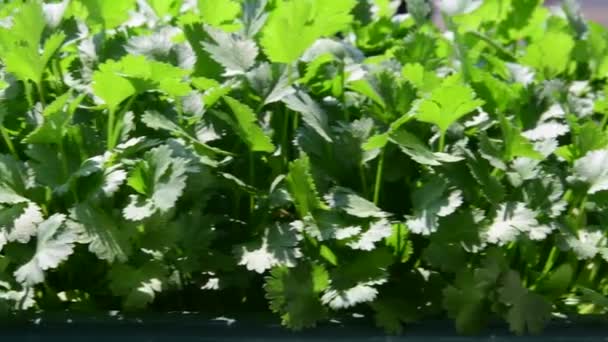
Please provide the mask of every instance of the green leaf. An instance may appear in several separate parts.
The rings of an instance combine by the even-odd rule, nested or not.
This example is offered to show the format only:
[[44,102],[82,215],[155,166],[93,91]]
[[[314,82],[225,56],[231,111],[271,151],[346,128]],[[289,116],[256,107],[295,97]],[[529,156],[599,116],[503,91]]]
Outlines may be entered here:
[[465,152],[467,159],[467,166],[473,176],[480,186],[479,188],[483,195],[492,203],[497,204],[502,201],[505,195],[505,190],[501,183],[492,174],[490,166],[487,161],[474,155],[471,151],[467,150]]
[[469,87],[461,84],[450,82],[446,82],[433,91],[428,99],[422,100],[418,107],[416,114],[416,118],[421,121],[437,125],[440,130],[445,133],[450,126],[459,119],[484,104],[484,101],[475,98],[475,92]]
[[259,66],[253,69],[246,74],[247,79],[252,88],[256,91],[259,96],[263,98],[264,105],[279,101],[280,101],[287,96],[296,92],[295,88],[292,86],[297,79],[297,74],[293,71],[294,69],[278,64],[261,63]]
[[228,105],[233,113],[236,120],[239,135],[248,145],[251,151],[258,152],[272,152],[276,149],[271,140],[264,132],[257,122],[258,120],[252,109],[247,106],[228,96],[224,96],[224,100]]
[[253,40],[243,38],[236,34],[232,34],[211,28],[207,28],[207,32],[214,43],[202,42],[203,47],[211,55],[209,56],[225,68],[224,76],[232,76],[242,74],[251,68],[255,63],[258,52],[258,48]]
[[481,328],[485,320],[486,308],[485,302],[486,294],[478,285],[471,271],[465,270],[456,274],[456,281],[454,285],[450,285],[443,290],[443,306],[447,311],[449,317],[455,320],[455,324],[458,332],[471,334],[478,332]]
[[590,195],[604,190],[608,190],[608,150],[597,150],[589,152],[583,157],[575,161],[574,166],[574,176],[589,185],[588,192]]
[[455,212],[463,203],[462,191],[458,190],[450,189],[447,183],[439,178],[437,178],[413,192],[412,197],[414,205],[414,215],[408,217],[406,221],[408,228],[412,233],[426,235],[436,232],[439,226],[439,217],[445,217]]
[[156,14],[159,18],[163,18],[167,16],[177,16],[179,12],[181,5],[182,7],[183,0],[147,0],[147,2],[152,8]]
[[512,331],[520,335],[524,334],[527,332],[539,334],[551,317],[551,305],[541,296],[531,292],[523,286],[519,274],[515,271],[509,271],[504,277],[503,283],[502,287],[498,290],[500,300],[505,304],[510,306],[506,317]]
[[301,114],[304,122],[312,128],[327,142],[333,142],[329,128],[327,114],[319,104],[306,93],[302,91],[298,91],[296,94],[285,96],[282,100],[287,106],[290,109]]
[[281,224],[277,223],[265,229],[260,241],[251,242],[235,248],[235,252],[239,260],[239,265],[243,265],[249,270],[262,274],[267,270],[277,266],[295,267],[298,258],[302,257],[302,253],[297,246],[302,237],[298,221],[290,224]]
[[152,129],[159,130],[164,130],[173,133],[182,134],[186,134],[182,128],[167,117],[159,112],[154,110],[148,110],[142,115],[141,121],[147,126]]
[[99,66],[99,70],[93,74],[93,90],[94,94],[102,99],[111,111],[116,111],[121,102],[130,97],[136,94],[152,90],[156,90],[164,92],[169,95],[177,97],[187,95],[191,90],[188,84],[184,81],[184,77],[189,73],[185,70],[166,63],[149,60],[144,56],[127,55],[118,61],[110,60]]
[[353,307],[359,304],[373,301],[378,296],[378,286],[387,282],[387,278],[386,269],[392,261],[392,256],[386,248],[379,248],[372,251],[359,254],[332,271],[329,286],[324,292],[321,298],[322,303],[329,305],[334,310],[343,309]]
[[[412,158],[416,162],[424,165],[437,166],[441,165],[443,163],[448,163],[461,161],[462,157],[441,152],[434,152],[415,135],[403,129],[398,129],[390,134],[390,141],[398,145],[403,152]],[[368,144],[365,148],[369,148]]]
[[358,236],[355,240],[348,242],[347,245],[351,248],[356,250],[371,251],[375,249],[377,244],[382,241],[386,238],[390,237],[393,233],[392,226],[389,221],[385,219],[381,219],[370,223],[369,228]]
[[286,178],[286,183],[290,194],[294,200],[298,212],[301,218],[305,217],[313,211],[322,207],[321,201],[318,195],[315,183],[311,173],[309,157],[305,155],[289,164],[289,173]]
[[564,235],[565,244],[574,254],[579,260],[585,260],[594,258],[596,255],[601,254],[604,259],[608,258],[608,244],[604,233],[596,227],[591,227],[578,230],[576,234]]
[[501,204],[497,210],[496,215],[494,220],[485,232],[488,242],[503,245],[510,242],[515,241],[518,236],[522,233],[526,234],[531,240],[543,240],[552,232],[552,227],[539,223],[536,217],[538,214],[526,207],[525,203],[517,202],[515,203],[509,203]]
[[574,270],[572,264],[562,264],[550,273],[544,278],[540,279],[536,288],[538,292],[546,294],[550,294],[556,297],[560,296],[564,293],[568,292],[568,290],[574,277]]
[[276,8],[271,12],[262,32],[261,45],[271,62],[286,63],[291,63],[297,59],[319,38],[332,35],[346,28],[352,19],[350,12],[357,2],[353,0],[337,0],[330,3],[322,0],[292,0],[288,1],[276,1]]
[[[430,92],[436,87],[440,85],[440,80],[433,72],[425,70],[424,66],[418,63],[408,63],[403,66],[402,71],[402,76],[419,90],[425,92]],[[416,1],[421,1],[419,0],[413,0]]]
[[338,187],[334,187],[324,198],[331,208],[340,209],[350,215],[362,218],[384,218],[390,216],[384,212],[373,203],[363,198],[346,188]]
[[87,203],[82,203],[72,209],[71,218],[82,225],[83,233],[81,238],[81,242],[87,244],[90,251],[96,255],[99,259],[107,261],[111,263],[115,261],[126,262],[131,248],[128,234],[118,221],[101,209],[93,206]]
[[262,28],[268,18],[268,14],[265,10],[268,2],[268,0],[245,0],[242,7],[243,11],[241,20],[243,24],[242,32],[245,36],[249,38],[253,38]]
[[102,0],[76,0],[82,4],[87,11],[87,20],[92,25],[97,25],[106,30],[113,29],[127,21],[129,18],[129,10],[135,10],[136,0],[128,0],[117,2]]
[[68,181],[68,177],[65,173],[62,166],[62,159],[55,149],[49,145],[31,144],[26,151],[27,156],[30,158],[29,163],[34,172],[36,180],[39,184],[51,187],[52,190],[56,192],[60,192],[64,191],[61,187]]
[[[23,176],[27,173],[23,163],[8,155],[0,154],[0,187],[5,191],[10,191],[10,192],[0,196],[11,198],[16,195],[25,194],[27,178]],[[6,201],[0,200],[0,203],[11,203],[15,200]]]
[[241,10],[238,2],[233,0],[205,0],[203,1],[198,1],[198,7],[203,23],[213,26],[222,28],[226,30],[233,28],[233,21],[237,18]]
[[66,127],[71,119],[71,115],[63,108],[71,96],[71,91],[69,91],[58,98],[46,107],[43,113],[44,120],[40,126],[39,126],[27,136],[24,140],[25,143],[39,144],[60,144],[67,132]]
[[399,262],[404,263],[408,261],[413,253],[413,244],[409,237],[410,233],[405,224],[401,223],[394,223],[392,226],[393,230],[392,235],[386,238],[386,245],[392,248],[395,256]]
[[575,42],[571,36],[565,33],[559,32],[554,32],[550,31],[543,36],[539,40],[534,42],[528,46],[526,53],[521,60],[523,64],[531,66],[544,73],[545,77],[549,79],[553,78],[567,71],[571,58],[571,53],[575,46]]
[[37,233],[36,250],[34,255],[31,260],[17,269],[14,274],[17,281],[30,286],[43,282],[45,271],[55,269],[73,253],[74,245],[77,240],[76,234],[66,224],[65,219],[65,215],[59,214],[55,214],[37,226]]
[[10,207],[0,208],[0,252],[3,246],[8,242],[28,243],[33,236],[36,236],[38,225],[44,221],[42,214],[41,208],[33,202],[25,202],[21,203],[16,203]]
[[43,70],[52,58],[57,52],[60,48],[66,38],[65,33],[61,32],[57,32],[48,37],[44,44],[44,45],[41,57],[41,64]]
[[594,305],[601,307],[605,309],[608,308],[608,298],[600,293],[591,289],[583,287],[582,286],[579,290],[581,291],[582,295],[582,300],[590,302]]
[[466,267],[466,255],[462,247],[456,243],[445,244],[445,243],[432,240],[431,242],[423,252],[422,258],[431,265],[442,270],[443,272],[457,273],[465,267]]
[[111,111],[116,111],[121,103],[128,98],[136,94],[137,90],[133,84],[129,80],[122,77],[111,71],[103,71],[94,72],[93,79],[93,90],[96,96],[100,97],[105,103]]
[[123,210],[123,214],[126,219],[134,221],[142,220],[151,216],[157,212],[165,213],[174,208],[175,204],[182,194],[186,184],[187,161],[180,157],[173,157],[171,148],[165,144],[149,151],[144,155],[144,159],[138,164],[130,174],[127,183],[140,192],[140,195],[129,195],[129,204]]
[[19,6],[18,12],[12,17],[12,27],[8,28],[0,27],[0,50],[2,50],[0,57],[6,66],[7,71],[14,73],[18,78],[24,81],[30,80],[37,83],[41,83],[44,70],[48,61],[61,44],[65,38],[64,33],[56,33],[50,36],[45,45],[42,56],[39,51],[43,32],[45,25],[45,21],[42,7],[40,1],[31,1]]
[[412,16],[418,25],[422,25],[423,23],[427,22],[431,13],[432,7],[430,3],[425,0],[406,0],[407,7],[408,11]]
[[127,310],[143,309],[155,300],[157,293],[161,292],[166,281],[167,272],[161,263],[154,261],[149,261],[139,268],[124,264],[117,264],[113,265],[109,273],[110,287],[111,291],[116,295],[123,297],[123,307]]
[[505,132],[504,140],[506,145],[505,148],[505,159],[509,161],[516,157],[522,157],[540,160],[544,159],[544,156],[539,152],[534,149],[534,147],[528,139],[521,134],[521,130],[516,126],[509,122],[507,122],[504,128]]
[[323,319],[326,315],[326,310],[320,302],[319,295],[329,285],[329,276],[326,270],[320,265],[300,264],[297,268],[277,267],[272,270],[270,276],[266,277],[266,281],[264,287],[266,293],[266,297],[270,302],[270,308],[273,312],[281,314],[283,324],[289,327],[297,330],[316,325],[316,322]]

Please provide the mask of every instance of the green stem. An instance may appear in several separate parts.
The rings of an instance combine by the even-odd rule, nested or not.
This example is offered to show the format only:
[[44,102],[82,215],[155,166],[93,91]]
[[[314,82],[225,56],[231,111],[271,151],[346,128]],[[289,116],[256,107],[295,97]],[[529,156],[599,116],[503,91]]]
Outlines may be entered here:
[[375,181],[374,189],[373,202],[377,205],[379,201],[380,194],[382,182],[383,169],[385,153],[385,149],[384,147],[381,151],[377,167]]
[[468,31],[468,33],[485,42],[500,53],[501,54],[502,54],[510,60],[508,61],[516,61],[517,59],[518,58],[509,51],[494,41],[490,38],[479,32],[473,31]]
[[41,103],[43,107],[46,107],[45,93],[43,83],[42,85],[42,81],[40,81],[36,83],[36,86],[39,94],[39,98]]
[[[253,186],[255,179],[255,164],[254,153],[250,151],[249,156],[249,186]],[[251,217],[254,211],[255,207],[255,194],[251,193],[253,194],[250,194],[250,204],[249,209],[250,217]]]
[[59,151],[61,156],[62,166],[63,175],[66,180],[69,176],[69,167],[67,157],[67,155],[65,151],[65,145],[64,147],[63,139],[61,139],[58,144]]
[[130,109],[136,97],[135,95],[130,97],[126,104],[118,113],[118,114],[115,119],[116,121],[114,125],[113,131],[112,142],[112,147],[113,147],[118,143],[122,129],[123,125],[124,125],[123,118],[124,114]]
[[28,81],[24,81],[23,84],[27,102],[29,107],[32,107],[34,104],[31,85]]
[[369,191],[365,173],[365,171],[364,167],[361,163],[359,166],[359,172],[362,188],[363,195],[366,197],[368,196],[368,191]]
[[593,264],[592,262],[592,267],[588,278],[589,284],[593,284],[598,274],[599,274],[600,264],[594,262]]
[[64,83],[64,76],[63,71],[61,65],[61,63],[59,59],[55,59],[54,62],[56,69],[58,73],[58,75],[60,79],[60,84],[63,85]]
[[547,275],[553,267],[557,258],[559,252],[558,247],[554,245],[551,249],[540,276],[538,279],[542,279],[547,276]]
[[19,161],[19,157],[10,137],[6,129],[3,124],[0,123],[0,134],[1,134],[10,153]]
[[605,113],[600,125],[600,128],[603,129],[604,129],[606,125],[608,122],[608,112],[606,113]]
[[[297,136],[297,132],[299,127],[299,117],[298,113],[294,112],[292,118],[292,125],[291,132],[290,136],[292,140],[291,141],[295,140]],[[293,154],[292,158],[297,158],[297,153],[295,149],[291,149]],[[288,145],[291,145],[290,141],[287,141]]]
[[504,155],[504,159],[509,160],[511,159],[511,132],[508,121],[504,114],[500,111],[496,111],[496,115],[497,115],[499,120],[499,124],[503,138],[505,142],[504,144],[505,148]]
[[299,117],[297,113],[296,112],[293,119],[292,128],[292,135],[295,139],[297,131],[299,127]]
[[[70,174],[68,156],[65,149],[65,145],[63,141],[63,139],[62,138],[59,142],[58,146],[61,157],[62,168],[64,179],[67,181],[69,181]],[[72,185],[70,185],[70,191],[72,195],[75,202],[78,203],[79,201],[78,195],[76,191]]]
[[107,146],[108,150],[112,150],[114,146],[113,145],[114,128],[115,116],[115,112],[113,108],[109,110],[107,128]]
[[469,83],[471,80],[471,67],[466,56],[465,46],[463,41],[462,36],[458,30],[458,28],[455,24],[451,18],[443,13],[443,18],[449,30],[453,32],[456,45],[456,50],[457,56],[460,62],[462,70],[465,83]]
[[288,152],[289,148],[288,144],[289,120],[289,114],[288,110],[285,107],[283,110],[283,125],[281,135],[282,156],[284,161],[285,167],[287,167],[289,160]]
[[438,148],[439,152],[443,152],[445,147],[445,132],[441,132],[439,142],[439,146]]
[[343,60],[340,64],[341,74],[340,78],[341,78],[340,100],[342,104],[344,107],[344,117],[346,122],[350,122],[350,115],[347,104],[346,105],[345,89],[346,85],[345,64]]
[[577,227],[578,229],[582,229],[585,222],[584,223],[585,215],[585,208],[587,199],[587,195],[585,194],[581,200],[581,201],[578,208],[578,214]]
[[178,125],[180,125],[180,126],[184,124],[184,121],[183,104],[181,100],[182,99],[178,99],[175,104],[175,106],[178,116]]

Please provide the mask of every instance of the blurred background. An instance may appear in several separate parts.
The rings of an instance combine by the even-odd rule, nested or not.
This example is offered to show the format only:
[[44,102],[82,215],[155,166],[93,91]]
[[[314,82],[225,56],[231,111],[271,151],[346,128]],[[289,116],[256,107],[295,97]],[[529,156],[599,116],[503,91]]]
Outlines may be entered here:
[[583,1],[588,18],[602,23],[608,25],[608,0],[587,0]]
[[[603,24],[608,26],[608,0],[579,0],[586,18]],[[547,0],[546,3],[551,4],[555,4],[559,3],[559,0]]]
[[[602,24],[608,26],[608,0],[577,0],[581,5],[582,10],[586,18],[588,19]],[[558,5],[562,0],[545,0],[545,5],[550,6]]]

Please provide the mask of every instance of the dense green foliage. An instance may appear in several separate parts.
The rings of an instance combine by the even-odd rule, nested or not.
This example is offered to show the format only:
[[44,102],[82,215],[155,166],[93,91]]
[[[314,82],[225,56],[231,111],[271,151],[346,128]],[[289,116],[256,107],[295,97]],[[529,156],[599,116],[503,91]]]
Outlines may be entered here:
[[608,311],[608,132],[608,29],[582,19],[573,0],[549,11],[539,0],[443,0],[441,6],[445,30],[428,21],[430,9],[425,0],[407,0],[409,15],[395,15],[399,1],[379,0],[84,0],[0,2],[0,311],[199,310],[228,316],[246,312],[273,311],[287,327],[301,329],[329,319],[362,314],[390,332],[400,332],[404,323],[449,316],[463,333],[479,331],[488,320],[504,319],[515,333],[539,332],[553,314],[596,314]]

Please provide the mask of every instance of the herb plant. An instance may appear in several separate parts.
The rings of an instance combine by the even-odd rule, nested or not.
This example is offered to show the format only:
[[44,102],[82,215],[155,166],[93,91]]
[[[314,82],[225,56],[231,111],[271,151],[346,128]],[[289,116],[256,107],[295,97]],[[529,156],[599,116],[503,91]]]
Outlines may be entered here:
[[583,19],[574,1],[564,1],[560,7],[547,9],[540,0],[444,0],[439,3],[443,29],[429,20],[431,8],[426,0],[407,0],[408,15],[395,14],[401,1],[377,0],[90,0],[38,1],[0,0],[0,313],[28,310],[91,312],[110,310],[199,311],[228,315],[272,311],[288,327],[299,330],[333,318],[362,314],[393,334],[402,331],[404,324],[448,316],[462,333],[476,332],[493,319],[504,319],[515,333],[539,332],[553,315],[601,314],[608,310],[608,130],[608,29]]

